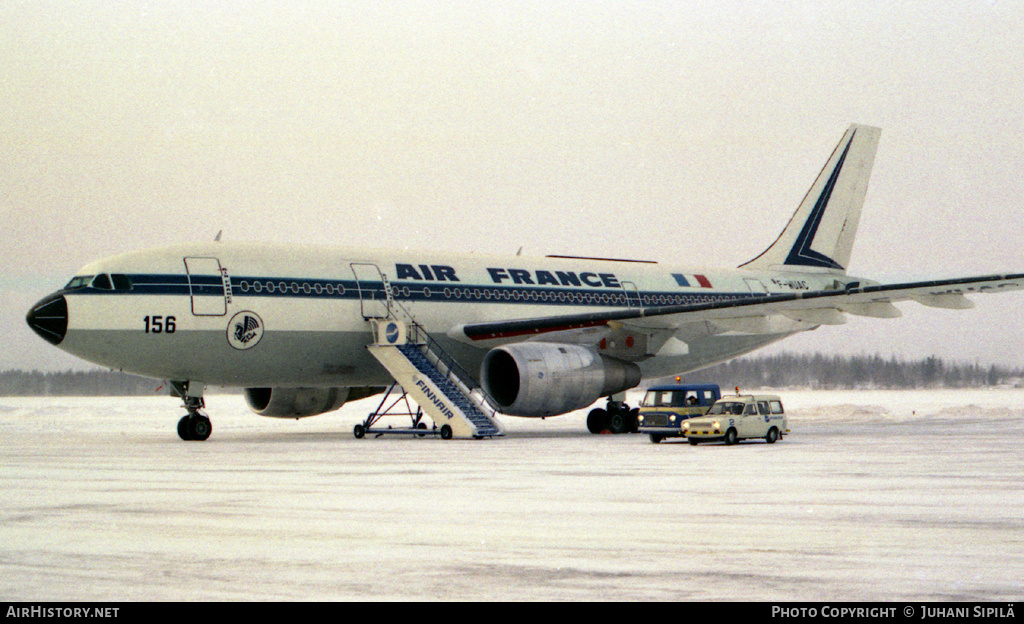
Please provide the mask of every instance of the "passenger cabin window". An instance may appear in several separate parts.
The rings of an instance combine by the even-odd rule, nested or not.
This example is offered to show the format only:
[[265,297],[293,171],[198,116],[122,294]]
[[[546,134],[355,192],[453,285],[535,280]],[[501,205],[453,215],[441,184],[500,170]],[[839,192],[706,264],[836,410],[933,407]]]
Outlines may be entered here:
[[756,406],[752,403],[747,405],[744,411],[744,415],[756,415],[757,413]]
[[784,410],[782,405],[780,401],[770,401],[771,414],[783,414]]
[[769,415],[769,409],[767,401],[758,401],[757,406],[759,415]]

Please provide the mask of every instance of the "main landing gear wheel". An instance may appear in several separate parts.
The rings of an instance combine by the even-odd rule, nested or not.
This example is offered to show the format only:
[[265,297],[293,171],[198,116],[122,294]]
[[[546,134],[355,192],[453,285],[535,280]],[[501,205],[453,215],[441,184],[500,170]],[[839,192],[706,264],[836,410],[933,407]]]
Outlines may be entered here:
[[628,433],[637,433],[639,408],[631,408],[625,403],[609,400],[604,409],[596,408],[589,413],[587,420],[587,426],[589,431],[594,434],[605,433],[619,434]]
[[614,412],[610,412],[609,419],[609,430],[614,434],[621,434],[629,432],[628,412],[621,410],[615,410]]

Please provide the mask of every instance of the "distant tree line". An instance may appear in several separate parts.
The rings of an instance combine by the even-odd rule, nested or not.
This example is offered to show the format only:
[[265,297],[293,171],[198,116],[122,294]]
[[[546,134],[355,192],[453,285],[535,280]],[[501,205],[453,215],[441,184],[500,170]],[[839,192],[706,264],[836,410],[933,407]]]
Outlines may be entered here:
[[768,387],[779,388],[795,387],[818,389],[895,389],[988,387],[1008,384],[1019,385],[1024,377],[1024,369],[1014,369],[994,365],[984,366],[977,363],[950,363],[933,356],[918,360],[904,361],[893,356],[886,359],[877,354],[872,356],[856,356],[785,354],[738,358],[726,363],[681,376],[684,382],[716,382],[724,388],[738,386],[742,388]]
[[[965,363],[948,363],[934,356],[912,361],[902,361],[893,356],[886,360],[879,355],[869,356],[808,355],[783,353],[778,355],[745,357],[681,376],[684,383],[715,382],[724,388],[791,387],[822,389],[904,389],[927,388],[970,388],[1024,383],[1024,369]],[[0,396],[110,396],[155,395],[162,382],[123,373],[96,369],[89,371],[46,372],[17,370],[0,372]]]
[[0,396],[113,396],[154,395],[157,388],[162,384],[158,381],[118,372],[97,369],[88,371],[43,372],[37,371],[28,372],[19,370],[0,372]]

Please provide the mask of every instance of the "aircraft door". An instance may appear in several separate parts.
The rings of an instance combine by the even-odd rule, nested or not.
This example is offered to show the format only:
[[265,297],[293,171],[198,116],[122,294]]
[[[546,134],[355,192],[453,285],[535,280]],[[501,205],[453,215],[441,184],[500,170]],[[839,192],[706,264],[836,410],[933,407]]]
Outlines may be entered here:
[[201,257],[185,257],[184,262],[188,276],[193,316],[226,316],[227,308],[225,287],[220,264],[218,258]]
[[751,294],[758,296],[762,296],[767,294],[767,289],[764,284],[759,279],[747,278],[743,278]]
[[390,285],[386,277],[376,264],[368,263],[350,263],[356,281],[360,299],[362,316],[366,319],[371,318],[388,318],[392,299]]
[[623,289],[626,301],[626,307],[633,308],[638,308],[642,306],[641,298],[635,283],[628,281],[622,281],[621,285]]

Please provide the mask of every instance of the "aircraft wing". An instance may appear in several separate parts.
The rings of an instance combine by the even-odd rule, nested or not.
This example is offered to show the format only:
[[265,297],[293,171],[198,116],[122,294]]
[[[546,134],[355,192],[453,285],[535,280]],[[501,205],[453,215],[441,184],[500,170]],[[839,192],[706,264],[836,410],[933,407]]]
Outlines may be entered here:
[[962,309],[974,307],[965,294],[1002,292],[1024,289],[1024,273],[928,281],[860,286],[854,281],[844,289],[778,293],[756,296],[738,296],[709,303],[636,307],[608,311],[504,321],[471,323],[454,328],[451,334],[460,334],[472,341],[515,338],[596,327],[618,322],[655,329],[670,329],[696,321],[709,321],[726,329],[762,328],[761,332],[770,333],[769,325],[760,322],[776,314],[809,325],[844,323],[842,313],[882,318],[900,317],[900,311],[893,306],[893,302],[912,300],[931,307]]

